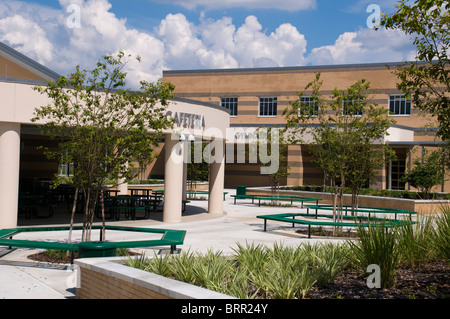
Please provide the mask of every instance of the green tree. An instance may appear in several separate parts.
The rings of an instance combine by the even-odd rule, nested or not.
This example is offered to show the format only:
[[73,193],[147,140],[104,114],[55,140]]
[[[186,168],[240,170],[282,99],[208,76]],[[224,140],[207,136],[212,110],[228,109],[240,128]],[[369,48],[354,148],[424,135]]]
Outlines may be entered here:
[[[173,85],[159,81],[155,83],[141,81],[139,90],[126,89],[126,73],[123,68],[131,61],[122,51],[115,56],[106,56],[101,59],[93,70],[81,70],[79,66],[67,77],[63,76],[57,80],[48,82],[46,86],[38,86],[34,89],[47,96],[53,101],[49,105],[36,108],[33,121],[44,120],[45,124],[41,126],[42,133],[59,142],[59,151],[46,151],[49,157],[55,158],[61,163],[73,163],[74,167],[72,183],[76,190],[71,222],[73,225],[73,216],[77,204],[78,192],[82,193],[84,200],[83,241],[90,241],[91,231],[95,209],[99,198],[103,204],[103,186],[106,179],[129,181],[135,177],[137,170],[133,169],[133,162],[142,166],[152,161],[156,155],[154,151],[163,129],[170,127],[172,123],[163,115],[172,95]],[[102,208],[103,224],[105,224],[104,212]],[[55,185],[59,184],[57,175]],[[135,60],[140,61],[139,57]]]
[[[370,83],[363,79],[358,81],[346,90],[334,89],[330,100],[326,100],[320,93],[322,82],[318,73],[315,79],[306,86],[305,91],[311,91],[309,101],[313,101],[318,108],[315,115],[311,118],[311,112],[304,112],[311,109],[311,105],[304,102],[300,99],[290,103],[290,107],[283,112],[286,118],[286,133],[291,143],[308,143],[316,164],[325,174],[334,190],[333,197],[333,213],[335,221],[342,221],[343,192],[345,186],[349,185],[355,189],[355,196],[359,191],[360,187],[375,176],[375,169],[381,167],[388,150],[384,145],[374,146],[382,140],[393,121],[388,118],[387,110],[370,102],[369,93]],[[303,97],[303,93],[299,93],[299,97]]]
[[444,173],[442,169],[443,159],[443,151],[434,151],[429,154],[425,154],[423,162],[419,159],[416,159],[414,162],[415,167],[411,169],[411,171],[403,177],[404,182],[408,183],[412,186],[423,191],[423,196],[425,199],[429,197],[429,193],[432,187],[438,185],[443,181],[444,177]]
[[256,131],[258,137],[258,142],[259,148],[263,147],[266,149],[260,155],[260,161],[262,160],[265,162],[260,162],[261,167],[265,167],[267,168],[274,167],[274,161],[277,161],[276,169],[267,169],[271,171],[268,175],[270,179],[271,189],[272,196],[276,197],[279,196],[280,183],[282,178],[289,177],[291,165],[288,164],[286,155],[287,151],[287,142],[282,130],[276,127],[259,127]]
[[380,24],[388,29],[396,29],[401,30],[414,38],[414,44],[417,48],[416,62],[406,63],[394,71],[401,81],[398,85],[399,89],[410,95],[416,107],[435,116],[440,125],[436,135],[445,140],[450,140],[450,72],[450,57],[449,53],[450,35],[449,29],[450,15],[450,2],[446,0],[417,0],[413,2],[406,0],[400,0],[396,6],[397,10],[392,16],[384,15]]
[[[198,142],[189,143],[188,146],[190,149],[190,160],[187,165],[187,178],[190,182],[190,190],[192,191],[196,190],[197,182],[200,181],[208,181],[209,177],[209,164],[202,155],[201,160],[200,162],[195,161],[195,156],[194,152],[197,151],[203,153],[205,147],[208,143],[203,143],[196,141]],[[198,150],[196,150],[195,143],[201,143],[201,147],[197,146]]]

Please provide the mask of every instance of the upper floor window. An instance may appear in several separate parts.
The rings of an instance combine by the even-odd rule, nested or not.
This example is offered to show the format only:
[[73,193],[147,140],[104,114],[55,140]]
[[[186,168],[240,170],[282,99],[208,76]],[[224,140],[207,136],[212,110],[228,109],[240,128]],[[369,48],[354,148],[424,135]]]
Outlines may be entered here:
[[310,116],[318,116],[319,109],[318,105],[317,100],[315,97],[305,96],[301,96],[300,99],[301,104],[300,107],[299,111],[301,115]]
[[343,115],[348,116],[362,116],[363,112],[362,108],[361,101],[360,99],[352,99],[348,100],[344,100],[343,103]]
[[73,176],[74,171],[74,167],[73,163],[65,163],[59,165],[59,176],[62,176],[69,177]]
[[63,161],[59,164],[58,172],[59,176],[63,177],[69,177],[73,176],[74,172],[74,164],[69,161],[70,160],[64,160],[68,158],[68,151],[66,148],[63,152],[63,157],[65,158],[61,160]]
[[230,116],[237,116],[238,110],[238,98],[236,97],[223,97],[225,98],[221,98],[221,106],[227,108],[230,112]]
[[393,115],[410,115],[411,113],[411,99],[407,99],[406,95],[402,94],[395,94],[389,96],[389,106],[390,114]]
[[277,116],[277,97],[260,97],[259,102],[259,116]]

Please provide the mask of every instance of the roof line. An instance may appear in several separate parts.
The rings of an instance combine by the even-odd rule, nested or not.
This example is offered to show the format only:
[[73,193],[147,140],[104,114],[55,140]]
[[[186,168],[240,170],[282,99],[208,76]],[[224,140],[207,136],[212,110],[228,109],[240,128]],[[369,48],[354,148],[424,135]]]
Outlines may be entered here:
[[205,69],[167,70],[163,70],[163,74],[178,73],[198,73],[221,72],[225,72],[266,71],[281,71],[298,70],[317,69],[338,68],[361,67],[394,66],[401,65],[407,63],[424,63],[426,62],[410,61],[402,61],[404,62],[369,63],[347,64],[325,65],[319,65],[315,66],[311,65],[301,66],[272,67],[256,68],[243,68]]
[[207,102],[190,99],[178,97],[175,97],[168,99],[175,102],[182,102],[192,104],[200,105],[216,109],[227,112],[229,115],[229,110],[226,108],[216,104]]
[[0,41],[0,51],[26,65],[38,72],[44,75],[44,77],[47,77],[47,80],[57,80],[60,76],[59,74],[46,67],[30,58],[21,53],[5,44]]

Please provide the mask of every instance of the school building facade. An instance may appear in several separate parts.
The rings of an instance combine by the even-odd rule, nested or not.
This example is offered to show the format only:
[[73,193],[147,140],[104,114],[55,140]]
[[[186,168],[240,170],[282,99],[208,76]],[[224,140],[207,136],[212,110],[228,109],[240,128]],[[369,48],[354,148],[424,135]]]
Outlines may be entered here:
[[[384,168],[380,168],[374,188],[406,190],[412,188],[400,180],[415,158],[423,156],[425,150],[432,150],[443,143],[435,138],[436,124],[430,116],[423,115],[397,87],[398,79],[392,71],[400,63],[377,63],[370,64],[265,68],[198,70],[172,70],[163,72],[163,79],[175,85],[175,93],[177,97],[193,99],[223,106],[230,110],[230,128],[249,134],[256,128],[264,126],[284,127],[286,122],[282,111],[289,106],[289,102],[297,100],[299,91],[303,93],[303,98],[307,100],[311,92],[305,91],[306,84],[314,80],[317,73],[322,74],[320,78],[323,82],[321,93],[325,99],[330,96],[333,89],[346,89],[359,80],[364,79],[370,82],[370,89],[375,91],[370,101],[390,110],[389,117],[395,121],[384,140],[396,153],[396,161],[387,161]],[[281,182],[284,184],[293,186],[308,185],[324,185],[324,174],[318,170],[306,144],[302,145],[288,145],[285,158],[290,168],[290,175]],[[269,186],[269,176],[260,174],[260,165],[245,163],[227,163],[225,170],[225,187],[234,187],[238,185],[255,186]],[[440,192],[450,192],[450,182],[445,180],[432,190]],[[233,143],[241,143],[236,139]]]

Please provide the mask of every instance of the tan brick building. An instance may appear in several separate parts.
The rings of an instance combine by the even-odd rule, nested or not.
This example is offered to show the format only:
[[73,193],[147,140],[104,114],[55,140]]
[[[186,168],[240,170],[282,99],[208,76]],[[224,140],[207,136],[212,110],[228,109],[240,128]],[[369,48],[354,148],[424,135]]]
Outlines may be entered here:
[[[371,101],[390,110],[390,116],[396,123],[391,127],[385,140],[396,152],[397,158],[396,162],[387,162],[385,168],[381,169],[375,187],[390,189],[407,189],[411,187],[401,182],[400,178],[408,168],[408,164],[417,156],[422,156],[422,150],[439,145],[435,137],[436,124],[431,117],[422,115],[396,86],[398,80],[392,71],[397,64],[360,64],[352,65],[290,67],[274,68],[164,71],[163,79],[175,85],[175,93],[177,97],[187,98],[221,105],[230,109],[230,126],[247,131],[260,126],[284,126],[285,120],[282,114],[291,101],[298,99],[298,92],[303,92],[306,97],[310,92],[304,91],[305,86],[314,79],[317,73],[321,73],[322,87],[322,94],[325,98],[330,95],[333,89],[346,89],[359,80],[363,78],[370,82],[371,89],[376,90]],[[292,166],[289,177],[283,182],[288,185],[323,185],[323,175],[315,166],[307,145],[288,145],[287,160]],[[233,187],[237,185],[258,186],[270,184],[268,176],[260,175],[259,165],[246,163],[227,163],[225,183],[227,187]],[[437,186],[434,191],[450,191],[450,182]]]

